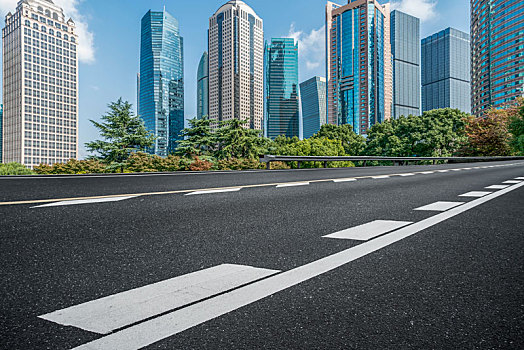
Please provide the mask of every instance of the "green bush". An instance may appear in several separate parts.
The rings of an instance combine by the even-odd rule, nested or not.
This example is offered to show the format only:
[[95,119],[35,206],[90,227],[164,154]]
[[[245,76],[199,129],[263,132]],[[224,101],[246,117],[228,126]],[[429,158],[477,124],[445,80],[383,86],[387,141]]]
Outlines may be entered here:
[[84,160],[80,160],[72,159],[65,163],[56,163],[51,166],[46,164],[42,164],[34,168],[34,171],[38,174],[44,175],[53,174],[84,174],[103,173],[107,172],[105,165],[99,161],[94,159]]
[[219,160],[216,165],[216,170],[243,170],[262,169],[266,166],[258,161],[259,160],[253,159],[231,158],[227,159]]
[[35,174],[34,172],[27,168],[23,165],[18,163],[9,163],[5,164],[0,164],[0,176],[3,175],[31,175]]

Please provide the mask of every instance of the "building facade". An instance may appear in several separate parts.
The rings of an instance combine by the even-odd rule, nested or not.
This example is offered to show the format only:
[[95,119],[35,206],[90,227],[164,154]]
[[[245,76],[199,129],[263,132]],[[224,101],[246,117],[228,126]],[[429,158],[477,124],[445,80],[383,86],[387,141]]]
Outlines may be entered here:
[[78,38],[75,32],[75,22],[65,17],[62,9],[49,0],[19,0],[15,13],[7,13],[3,30],[3,162],[19,162],[31,168],[42,163],[46,164],[63,163],[78,156]]
[[368,129],[375,124],[390,119],[392,106],[392,72],[390,38],[390,11],[389,4],[381,5],[377,0],[349,0],[349,4],[342,6],[328,1],[326,10],[327,57],[328,123],[333,124],[349,124],[357,134],[366,134]]
[[471,99],[473,114],[480,116],[491,106],[498,108],[524,94],[524,2],[520,0],[471,0],[471,61],[472,69],[471,76],[472,90]]
[[326,79],[322,77],[314,77],[300,84],[300,90],[302,111],[303,129],[303,138],[309,138],[316,134],[320,130],[321,126],[327,123],[327,107],[326,100],[327,96],[326,85]]
[[149,152],[165,158],[177,148],[177,142],[181,139],[180,134],[184,127],[184,88],[183,39],[180,35],[178,21],[166,11],[155,12],[149,10],[142,19],[141,26],[141,35],[138,113],[145,123],[146,128],[156,137],[155,145]]
[[262,130],[264,110],[264,83],[264,56],[263,21],[252,8],[242,1],[238,0],[232,0],[221,6],[209,20],[209,115],[212,120],[212,127],[216,128],[221,121],[236,119],[245,121],[247,128]]
[[452,28],[448,28],[422,40],[422,111],[427,111],[440,108],[455,108],[467,113],[471,113],[470,82],[470,38],[468,34]]
[[391,45],[393,64],[393,105],[392,116],[395,120],[401,116],[416,115],[420,115],[421,84],[420,79],[421,72],[420,67],[420,20],[417,18],[397,10],[391,12]]
[[197,118],[201,120],[203,116],[209,116],[209,72],[208,53],[204,52],[202,56],[198,67],[197,76]]
[[293,38],[273,38],[270,43],[266,43],[265,50],[265,70],[266,74],[265,83],[265,133],[267,137],[274,139],[281,135],[288,137],[299,137],[299,112],[298,57],[298,45]]
[[2,150],[3,144],[2,146],[3,140],[3,134],[2,130],[3,118],[3,105],[0,105],[0,163],[3,163],[2,153],[3,154]]

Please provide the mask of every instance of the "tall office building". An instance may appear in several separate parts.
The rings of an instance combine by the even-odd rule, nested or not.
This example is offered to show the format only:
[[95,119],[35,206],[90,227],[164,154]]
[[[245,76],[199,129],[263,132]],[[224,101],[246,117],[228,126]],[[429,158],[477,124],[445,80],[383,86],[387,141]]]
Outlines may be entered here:
[[2,132],[3,114],[3,105],[0,105],[0,163],[4,162],[3,161],[2,154],[3,154],[2,149],[3,145],[2,147],[3,134]]
[[422,40],[422,111],[427,111],[440,108],[454,108],[469,113],[471,112],[470,85],[470,38],[468,34],[452,28],[448,28]]
[[484,111],[492,106],[497,108],[524,94],[524,0],[471,0],[471,58],[472,72],[471,76],[472,88],[472,104],[473,114],[480,116]]
[[202,56],[198,67],[197,76],[197,118],[201,120],[203,116],[209,116],[209,72],[208,53],[204,52]]
[[209,113],[213,128],[217,127],[219,122],[234,119],[247,121],[246,127],[261,130],[264,111],[264,92],[263,79],[264,61],[263,21],[247,4],[239,0],[232,0],[221,6],[209,20]]
[[265,81],[266,107],[265,111],[266,121],[266,127],[265,132],[267,137],[274,139],[281,135],[288,137],[299,136],[299,115],[298,70],[298,45],[293,38],[273,38],[270,43],[266,43],[265,52],[265,66],[266,77]]
[[420,79],[420,20],[417,18],[397,10],[391,12],[391,45],[393,64],[393,106],[392,117],[397,119],[401,116],[416,115],[420,115],[420,100],[421,96]]
[[42,163],[51,164],[65,162],[78,156],[78,63],[77,56],[78,38],[75,32],[75,23],[65,17],[63,11],[50,0],[23,0],[18,2],[15,14],[8,13],[5,19],[6,26],[3,30],[3,95],[4,105],[3,128],[3,162],[19,162],[29,167],[33,167]]
[[320,130],[321,126],[327,123],[326,88],[326,79],[322,77],[314,77],[300,84],[300,90],[302,110],[303,130],[303,138],[310,138]]
[[333,124],[349,124],[357,134],[366,134],[368,128],[391,117],[392,101],[392,78],[390,32],[390,9],[389,4],[381,5],[377,0],[349,0],[349,4],[342,6],[328,1],[326,9],[327,54],[328,123]]
[[166,11],[156,12],[149,10],[142,19],[141,26],[141,34],[139,96],[139,115],[144,120],[146,128],[157,138],[151,153],[164,157],[175,150],[180,139],[180,134],[184,127],[184,86],[183,39],[180,35],[178,21]]

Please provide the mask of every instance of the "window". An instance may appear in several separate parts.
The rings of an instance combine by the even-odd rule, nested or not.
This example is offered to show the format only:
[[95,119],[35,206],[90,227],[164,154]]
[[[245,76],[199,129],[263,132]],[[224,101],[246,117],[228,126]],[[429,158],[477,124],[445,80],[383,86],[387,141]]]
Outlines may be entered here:
[[59,18],[58,19],[58,15],[55,11],[53,14],[53,18],[54,20],[58,20]]

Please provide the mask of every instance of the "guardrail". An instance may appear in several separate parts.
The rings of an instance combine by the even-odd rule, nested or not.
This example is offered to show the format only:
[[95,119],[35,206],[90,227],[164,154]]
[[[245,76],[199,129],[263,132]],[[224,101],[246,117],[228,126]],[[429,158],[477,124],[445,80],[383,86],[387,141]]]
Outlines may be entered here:
[[267,169],[270,169],[271,162],[298,162],[298,168],[300,168],[302,162],[311,161],[318,162],[322,162],[326,169],[329,162],[346,161],[350,161],[354,162],[358,161],[363,162],[363,166],[366,166],[368,161],[386,161],[393,162],[394,165],[405,165],[411,162],[431,161],[435,164],[440,161],[457,163],[479,161],[496,161],[519,160],[524,160],[524,156],[504,157],[386,157],[364,156],[284,156],[264,155],[260,157],[260,161],[267,164]]

